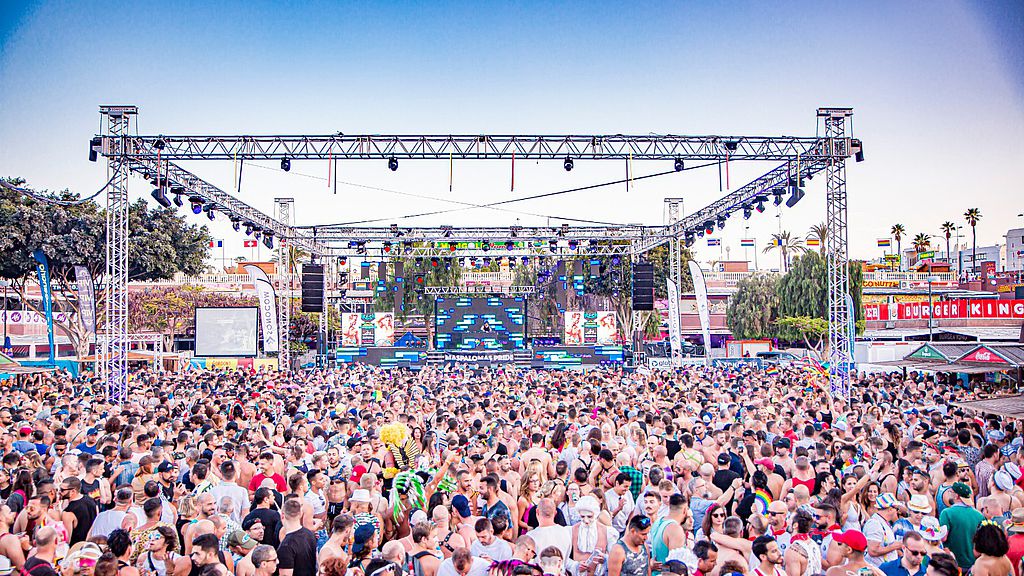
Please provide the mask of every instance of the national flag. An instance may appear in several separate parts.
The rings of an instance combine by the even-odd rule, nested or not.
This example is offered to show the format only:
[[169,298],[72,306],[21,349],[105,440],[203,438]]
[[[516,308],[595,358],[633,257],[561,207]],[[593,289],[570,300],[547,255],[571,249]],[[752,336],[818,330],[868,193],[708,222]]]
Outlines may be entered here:
[[223,246],[223,240],[211,240],[209,243],[209,247],[214,248],[212,247],[222,248]]
[[740,243],[741,247],[754,247],[755,245],[755,239],[741,239]]
[[720,246],[721,244],[721,239],[715,238],[708,238],[707,241],[707,245],[710,246]]
[[877,242],[877,246],[880,247],[890,247],[891,245],[891,241],[888,237],[883,239],[878,239]]
[[781,240],[778,238],[774,238],[770,241],[769,245],[772,246],[777,246],[775,247],[781,246]]
[[242,245],[246,248],[253,248],[257,247],[258,243],[256,240],[244,240]]
[[820,246],[820,239],[816,238],[808,238],[806,241],[806,246],[811,247],[815,247]]

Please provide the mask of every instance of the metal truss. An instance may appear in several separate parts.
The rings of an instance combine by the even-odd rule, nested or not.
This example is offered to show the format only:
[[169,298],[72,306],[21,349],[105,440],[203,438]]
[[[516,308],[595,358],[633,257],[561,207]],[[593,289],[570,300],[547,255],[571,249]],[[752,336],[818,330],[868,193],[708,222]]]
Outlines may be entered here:
[[828,302],[829,378],[831,395],[845,398],[849,391],[852,356],[849,328],[854,311],[848,307],[849,282],[846,173],[845,158],[850,155],[850,139],[846,137],[848,123],[852,117],[852,109],[818,109],[818,117],[824,121],[824,130],[831,156],[826,162],[826,186],[827,190],[826,211],[826,223],[828,231],[826,238],[826,247]]
[[617,227],[605,226],[588,226],[524,227],[520,226],[500,227],[454,227],[450,226],[409,228],[393,225],[389,227],[356,227],[324,226],[314,228],[316,237],[321,242],[369,242],[414,243],[425,242],[448,243],[479,243],[486,241],[493,243],[540,241],[547,242],[553,240],[561,242],[590,240],[601,241],[632,240],[649,236],[664,234],[666,227],[634,225]]
[[827,158],[823,137],[805,137],[637,135],[348,135],[339,133],[331,135],[238,135],[220,136],[198,135],[154,135],[132,137],[132,143],[140,155],[156,156],[159,149],[162,158],[173,160],[356,160],[425,159],[440,160],[493,159],[548,160],[569,158],[587,160],[701,160],[705,161],[788,160],[801,156],[810,160]]
[[552,251],[546,243],[529,249],[515,249],[510,251],[499,245],[484,251],[481,247],[467,248],[459,248],[452,252],[446,243],[438,243],[426,246],[417,246],[405,248],[393,247],[389,252],[378,246],[366,246],[364,251],[346,245],[342,248],[335,248],[329,253],[333,256],[357,259],[379,260],[435,257],[441,259],[482,258],[499,258],[504,257],[537,259],[550,257],[571,258],[602,257],[620,256],[625,260],[631,253],[631,243],[622,242],[613,244],[601,243],[593,247],[583,242],[575,249],[569,248],[566,243],[560,244]]
[[490,294],[513,295],[528,295],[536,293],[538,291],[536,286],[512,286],[490,285],[477,285],[473,286],[429,286],[424,288],[425,295],[438,296],[473,294]]
[[126,152],[127,138],[132,120],[138,114],[135,106],[101,106],[100,111],[105,118],[108,133],[104,138],[109,142],[108,169],[112,179],[106,190],[106,219],[107,239],[106,246],[105,337],[99,347],[103,374],[106,381],[108,398],[113,403],[122,404],[127,400],[128,390],[128,230],[129,212],[128,189],[129,162]]
[[[146,153],[140,154],[137,148],[135,153],[127,161],[128,167],[132,172],[149,180],[157,179],[157,175],[167,183],[167,191],[173,191],[179,187],[184,196],[198,198],[215,207],[215,211],[244,224],[249,223],[264,232],[269,231],[277,238],[284,238],[293,245],[313,254],[321,254],[327,252],[327,247],[317,242],[306,232],[295,228],[265,214],[172,162],[165,162],[162,156],[158,164],[157,156]],[[104,145],[104,155],[107,149]]]
[[781,189],[787,192],[791,179],[796,179],[798,172],[802,179],[809,179],[826,168],[826,163],[822,161],[804,163],[801,158],[801,162],[794,162],[781,165],[722,198],[670,225],[659,234],[654,234],[634,242],[636,250],[641,253],[646,252],[675,238],[682,238],[686,232],[703,228],[707,222],[714,222],[721,216],[727,217],[733,213],[742,210],[744,206],[753,206],[759,202],[769,202],[774,190]]
[[[278,364],[279,370],[290,371],[290,326],[291,290],[293,277],[291,267],[291,257],[289,253],[290,244],[286,242],[279,242],[277,246],[278,265],[283,266],[284,270],[279,272],[279,277],[283,277],[286,288],[282,290],[278,298],[278,319],[279,341]],[[292,221],[291,215],[294,198],[275,198],[275,203],[277,210],[277,220],[286,226],[290,226]]]

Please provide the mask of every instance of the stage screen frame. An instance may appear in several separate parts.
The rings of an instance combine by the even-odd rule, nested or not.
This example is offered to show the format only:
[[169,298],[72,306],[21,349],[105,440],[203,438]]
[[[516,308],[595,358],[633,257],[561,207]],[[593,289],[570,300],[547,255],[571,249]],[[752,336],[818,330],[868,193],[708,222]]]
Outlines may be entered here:
[[[258,357],[259,307],[196,307],[194,315],[195,337],[195,356],[210,358],[246,357]],[[247,340],[243,344],[245,348],[238,348],[236,352],[227,351],[223,348],[219,348],[204,337],[209,329],[211,334],[217,331],[217,326],[207,326],[211,322],[217,322],[216,316],[210,316],[210,313],[229,312],[238,318],[233,322],[242,322],[246,323],[237,330],[239,335],[246,336]]]

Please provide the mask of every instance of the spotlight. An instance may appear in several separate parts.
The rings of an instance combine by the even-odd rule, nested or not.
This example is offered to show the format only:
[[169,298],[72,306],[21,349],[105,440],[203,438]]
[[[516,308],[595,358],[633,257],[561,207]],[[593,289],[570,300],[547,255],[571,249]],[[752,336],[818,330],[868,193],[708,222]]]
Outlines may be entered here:
[[554,252],[557,250],[557,241],[555,240],[550,240],[549,243],[549,251]]
[[577,241],[573,239],[569,240],[568,245],[569,249],[574,251],[577,249],[578,245]]
[[253,237],[258,240],[260,239],[263,233],[263,231],[262,230],[258,228],[254,230]]
[[198,197],[190,197],[189,200],[193,214],[198,215],[202,213],[204,201]]
[[391,252],[392,246],[391,242],[384,242],[383,245],[383,250],[386,254]]
[[183,202],[181,198],[181,194],[175,194],[173,201],[173,203],[176,207],[180,207],[183,206]]
[[787,199],[786,204],[787,207],[792,208],[804,197],[805,193],[802,189],[797,186],[792,186],[791,188],[790,197]]
[[746,221],[748,219],[752,216],[752,211],[753,211],[752,207],[749,205],[744,205],[742,211],[743,217]]
[[484,257],[483,260],[483,266],[485,266],[485,267],[490,265],[491,261],[490,257]]
[[452,236],[453,232],[453,230],[451,226],[441,226],[441,228],[443,232],[444,237],[448,238]]
[[684,162],[682,158],[677,157],[674,162],[674,167],[675,171],[679,172],[684,170]]
[[392,171],[397,171],[398,167],[398,162],[397,158],[393,156],[389,158],[388,163],[388,168]]
[[184,188],[179,186],[174,186],[169,190],[174,196],[174,205],[178,207],[183,206],[183,202],[181,199],[181,197],[184,192]]
[[726,141],[725,144],[725,148],[730,151],[736,151],[738,147],[738,142],[734,141]]
[[421,268],[423,263],[423,258],[421,257],[416,257],[415,260],[415,264],[417,268]]
[[273,232],[268,230],[264,233],[263,244],[269,249],[273,249],[274,244],[273,241]]
[[490,245],[489,241],[485,240],[481,242],[481,246],[482,250],[486,252],[490,249]]
[[338,265],[341,266],[347,266],[347,257],[343,256],[342,256],[338,258]]
[[773,200],[773,205],[778,206],[782,203],[784,194],[784,190],[781,188],[776,188],[772,190]]
[[237,232],[241,229],[241,225],[240,221],[236,219],[232,219],[232,226],[233,230]]
[[529,257],[527,256],[523,256],[522,258],[522,262],[524,265],[529,263]]
[[157,203],[165,208],[170,208],[172,204],[171,200],[167,196],[165,192],[163,186],[155,189],[151,192],[151,196],[157,201]]
[[247,222],[244,226],[245,230],[245,236],[249,236],[253,235],[254,227],[251,223]]
[[507,241],[505,246],[508,251],[510,251],[514,250],[515,246],[514,242],[512,241]]
[[763,200],[759,198],[755,208],[758,213],[762,213],[765,211],[765,207],[764,202]]
[[436,257],[432,257],[430,260],[430,265],[435,268],[439,266],[439,259]]
[[357,253],[361,254],[365,254],[366,252],[366,242],[361,241],[357,243]]
[[711,220],[709,220],[705,222],[704,227],[705,230],[708,235],[712,234],[714,231],[715,222]]
[[94,162],[98,161],[98,150],[102,145],[102,139],[99,137],[95,137],[90,140],[90,145],[88,157],[89,161]]
[[282,170],[286,172],[290,171],[291,167],[290,159],[286,157],[281,159],[280,165],[281,169]]
[[205,207],[205,209],[208,219],[212,221],[215,220],[215,213],[213,205],[209,205]]
[[450,252],[455,252],[457,248],[457,244],[455,242],[451,242],[448,244],[448,248]]
[[727,218],[727,216],[723,215],[722,215],[717,218],[717,225],[720,230],[724,228],[726,224]]
[[612,257],[611,262],[613,266],[617,266],[621,264],[621,260],[620,256],[616,255]]
[[702,237],[705,235],[705,231],[702,227],[700,230],[699,228],[696,232],[697,237]]
[[162,150],[164,149],[166,145],[165,141],[161,138],[158,138],[154,143],[154,148],[157,150]]
[[695,236],[691,233],[687,233],[684,238],[684,243],[686,247],[691,247],[695,242]]
[[573,170],[574,165],[573,161],[571,157],[567,156],[564,161],[563,166],[566,172]]
[[595,239],[591,239],[589,242],[589,247],[590,251],[595,252],[598,248],[598,241]]

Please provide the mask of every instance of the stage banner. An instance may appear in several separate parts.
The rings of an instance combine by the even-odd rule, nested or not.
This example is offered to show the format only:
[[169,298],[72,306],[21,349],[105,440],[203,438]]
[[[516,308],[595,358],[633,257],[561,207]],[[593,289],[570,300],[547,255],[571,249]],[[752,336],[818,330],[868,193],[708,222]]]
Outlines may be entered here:
[[[681,356],[681,326],[679,306],[679,297],[678,288],[675,282],[670,279],[666,279],[667,287],[668,309],[668,322],[670,342],[673,360]],[[707,306],[705,299],[705,311]]]
[[374,316],[374,323],[375,327],[374,334],[374,345],[380,347],[386,347],[394,345],[394,313],[376,313]]
[[341,313],[341,346],[359,346],[361,343],[361,314],[357,313]]
[[81,318],[82,322],[88,333],[92,334],[96,334],[96,314],[94,284],[90,273],[85,266],[77,265],[74,268],[76,280]]
[[584,337],[583,328],[585,320],[583,311],[566,311],[564,314],[564,328],[563,345],[571,345],[569,346],[582,345],[584,342]]
[[710,328],[710,321],[707,290],[706,284],[703,272],[699,266],[695,261],[691,260],[688,263],[694,286],[695,295],[697,302],[698,313],[701,326],[706,360],[710,358],[711,351]]
[[55,357],[55,348],[53,319],[52,298],[50,280],[50,272],[47,258],[41,249],[33,250],[33,256],[37,263],[37,269],[38,279],[48,330],[48,342],[49,348],[48,361],[53,364]]
[[271,281],[265,271],[255,265],[245,265],[244,268],[251,278],[255,287],[259,304],[263,331],[264,347],[264,353],[275,353],[280,351],[280,337],[277,316],[276,295]]
[[614,311],[597,311],[597,330],[596,343],[599,345],[611,345],[615,343],[618,333],[616,314]]

